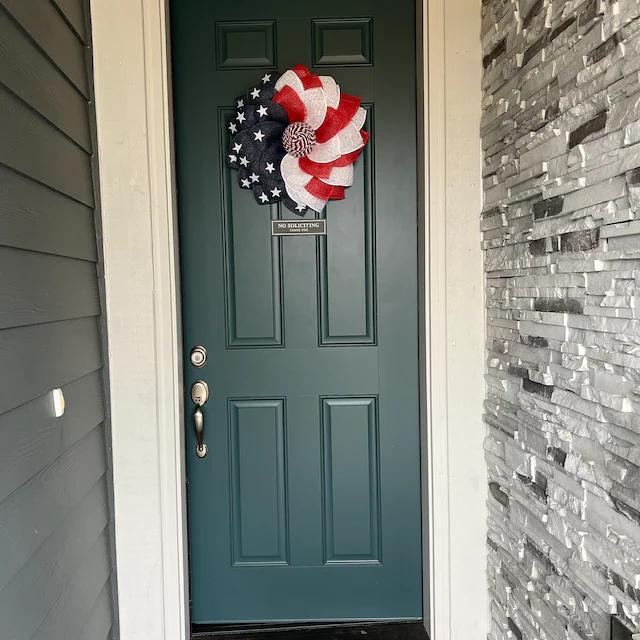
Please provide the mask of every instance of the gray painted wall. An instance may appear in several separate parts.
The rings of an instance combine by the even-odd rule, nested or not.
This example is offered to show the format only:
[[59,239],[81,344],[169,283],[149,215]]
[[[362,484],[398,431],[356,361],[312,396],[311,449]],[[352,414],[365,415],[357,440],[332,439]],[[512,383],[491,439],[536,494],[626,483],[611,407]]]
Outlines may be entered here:
[[[89,29],[84,0],[0,0],[0,380],[0,634],[4,640],[104,640],[115,636],[112,577],[111,518],[104,392],[94,201]],[[54,417],[51,390],[60,386],[67,400],[64,417]]]

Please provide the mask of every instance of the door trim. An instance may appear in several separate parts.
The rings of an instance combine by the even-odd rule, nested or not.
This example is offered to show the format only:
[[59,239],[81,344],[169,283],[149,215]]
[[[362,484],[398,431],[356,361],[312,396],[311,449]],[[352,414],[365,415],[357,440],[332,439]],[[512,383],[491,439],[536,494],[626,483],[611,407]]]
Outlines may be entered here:
[[[190,635],[184,467],[181,334],[168,29],[166,0],[91,0],[94,59],[106,303],[106,327],[109,338],[110,417],[112,434],[117,569],[120,630],[122,640],[187,640]],[[480,3],[473,0],[423,0],[419,19],[418,40],[427,43],[417,62],[422,82],[422,127],[420,232],[421,252],[421,426],[423,449],[424,524],[426,593],[425,616],[433,640],[469,637],[489,624],[485,572],[486,470],[483,453],[484,341],[482,271],[478,214],[481,209],[480,104]]]

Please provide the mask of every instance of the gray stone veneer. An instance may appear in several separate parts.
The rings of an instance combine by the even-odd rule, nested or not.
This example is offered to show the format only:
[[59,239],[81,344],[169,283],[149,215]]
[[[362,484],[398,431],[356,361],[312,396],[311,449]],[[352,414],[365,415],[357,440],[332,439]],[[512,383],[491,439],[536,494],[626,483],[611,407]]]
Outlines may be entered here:
[[487,338],[486,458],[489,470],[488,578],[491,595],[491,639],[550,640],[609,639],[612,615],[634,633],[640,629],[640,0],[486,0],[483,7],[482,40],[485,67],[482,129],[485,203],[481,221],[486,273]]

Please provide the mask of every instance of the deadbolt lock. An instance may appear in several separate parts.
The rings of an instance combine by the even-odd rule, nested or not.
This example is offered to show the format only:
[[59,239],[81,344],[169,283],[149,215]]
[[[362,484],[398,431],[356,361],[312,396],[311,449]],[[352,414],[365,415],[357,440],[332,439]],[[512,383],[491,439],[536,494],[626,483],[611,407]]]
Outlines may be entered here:
[[190,353],[190,361],[192,365],[198,368],[202,368],[205,364],[207,360],[207,353],[206,349],[202,346],[198,345],[193,348]]

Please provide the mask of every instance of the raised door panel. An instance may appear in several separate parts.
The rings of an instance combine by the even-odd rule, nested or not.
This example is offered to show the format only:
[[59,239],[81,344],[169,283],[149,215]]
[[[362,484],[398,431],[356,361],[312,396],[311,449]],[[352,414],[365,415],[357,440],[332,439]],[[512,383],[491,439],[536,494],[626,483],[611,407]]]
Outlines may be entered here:
[[244,21],[242,22],[221,22],[216,25],[217,43],[217,65],[219,69],[235,69],[272,68],[276,67],[276,48],[275,33],[276,25],[275,21]]
[[[321,216],[327,219],[327,236],[318,238],[319,249],[318,256],[320,323],[320,344],[327,346],[375,343],[375,221],[375,205],[373,199],[373,152],[376,139],[373,135],[354,167],[354,182],[345,200],[329,203]],[[374,130],[372,105],[364,105],[368,112],[364,129],[371,134]]]
[[371,18],[350,18],[345,19],[321,19],[313,20],[313,54],[314,66],[318,67],[327,66],[356,66],[371,65],[373,60],[372,25]]
[[[236,172],[224,165],[223,176],[222,209],[224,213],[223,227],[225,256],[225,279],[227,334],[228,347],[277,347],[283,345],[281,254],[280,238],[275,237],[265,242],[265,237],[269,238],[271,220],[278,219],[278,205],[271,205],[267,212],[244,192],[238,184]],[[221,136],[221,154],[227,153],[229,134],[226,125],[234,109],[220,109],[220,128],[226,132]]]
[[284,399],[266,399],[262,400],[230,400],[230,454],[232,511],[231,522],[234,565],[257,564],[288,564],[288,542],[287,509]]
[[379,446],[376,398],[324,398],[322,407],[324,512],[325,562],[370,562],[377,563],[381,562],[380,535]]

